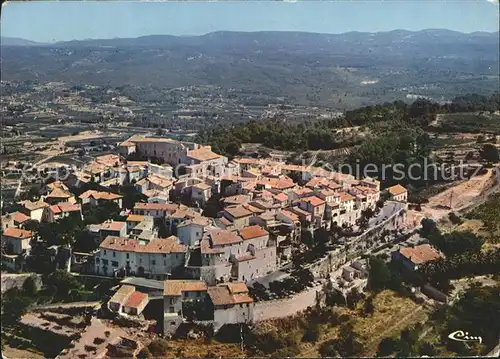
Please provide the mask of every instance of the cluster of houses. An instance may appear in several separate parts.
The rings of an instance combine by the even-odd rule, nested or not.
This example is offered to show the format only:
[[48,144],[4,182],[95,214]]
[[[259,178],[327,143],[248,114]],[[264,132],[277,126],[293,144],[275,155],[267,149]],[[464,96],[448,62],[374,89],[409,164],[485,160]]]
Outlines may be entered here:
[[[54,222],[68,216],[82,217],[82,208],[102,205],[112,201],[123,211],[126,221],[111,221],[87,226],[89,240],[95,243],[97,250],[89,255],[92,270],[97,276],[135,276],[165,281],[165,328],[175,327],[182,316],[182,302],[189,300],[208,302],[213,310],[213,320],[218,323],[252,320],[252,304],[245,283],[272,272],[291,257],[291,246],[305,228],[309,229],[354,226],[364,210],[375,207],[380,198],[380,182],[371,178],[356,179],[351,175],[328,171],[316,167],[295,165],[268,159],[236,158],[231,161],[213,152],[209,146],[157,137],[134,136],[119,145],[120,155],[111,154],[95,158],[88,166],[72,173],[62,181],[55,181],[42,187],[40,201],[19,201],[21,210],[2,216],[2,265],[12,270],[21,270],[18,257],[29,255],[31,244],[37,235],[22,227],[29,221]],[[126,289],[122,289],[112,310],[138,314],[148,297]],[[133,185],[146,199],[126,211],[123,207],[123,197],[110,190],[110,185]],[[406,202],[407,190],[399,185],[387,189],[392,200]],[[202,211],[215,197],[218,210],[215,216],[204,216]],[[100,186],[100,190],[90,189],[76,197],[68,188],[84,188],[90,182]],[[146,161],[128,161],[123,158],[135,154],[150,159]],[[166,238],[159,238],[159,228],[166,228],[170,235]],[[188,205],[177,203],[173,198],[187,199]],[[176,281],[179,276],[190,280]]]

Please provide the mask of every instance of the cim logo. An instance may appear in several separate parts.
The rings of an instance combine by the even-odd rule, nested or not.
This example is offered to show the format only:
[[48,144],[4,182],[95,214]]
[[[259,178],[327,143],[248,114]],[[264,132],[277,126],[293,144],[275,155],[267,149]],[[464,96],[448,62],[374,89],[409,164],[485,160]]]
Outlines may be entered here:
[[448,338],[451,339],[455,341],[467,342],[478,341],[481,345],[482,341],[482,337],[478,336],[472,336],[467,332],[465,332],[461,330],[449,334]]

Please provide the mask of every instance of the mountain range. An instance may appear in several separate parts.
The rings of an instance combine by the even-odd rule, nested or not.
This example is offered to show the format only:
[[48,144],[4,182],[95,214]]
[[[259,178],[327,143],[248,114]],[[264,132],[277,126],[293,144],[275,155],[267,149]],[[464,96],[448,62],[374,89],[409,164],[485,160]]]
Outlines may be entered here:
[[330,104],[341,97],[349,97],[362,103],[376,100],[390,100],[415,94],[437,98],[450,98],[465,92],[489,92],[498,88],[499,62],[499,33],[476,32],[467,34],[448,30],[430,29],[415,32],[403,30],[374,33],[351,32],[340,34],[325,34],[298,32],[231,32],[221,31],[199,36],[154,35],[132,38],[77,40],[47,44],[16,38],[2,38],[2,80],[63,81],[78,84],[84,83],[115,86],[131,85],[170,88],[191,85],[214,85],[291,98],[300,103]]

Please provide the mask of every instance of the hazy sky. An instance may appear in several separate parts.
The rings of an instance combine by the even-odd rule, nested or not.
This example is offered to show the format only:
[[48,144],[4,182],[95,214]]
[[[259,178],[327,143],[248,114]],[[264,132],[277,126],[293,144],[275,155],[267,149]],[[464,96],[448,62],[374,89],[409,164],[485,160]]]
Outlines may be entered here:
[[283,2],[271,1],[175,2],[89,1],[11,2],[2,5],[1,35],[45,42],[78,39],[126,37],[135,37],[152,34],[197,35],[220,30],[243,31],[288,30],[328,33],[355,31],[373,32],[398,29],[417,30],[429,28],[443,28],[465,32],[482,31],[499,31],[499,9],[498,0],[389,0],[343,1],[323,2],[306,0],[294,2]]

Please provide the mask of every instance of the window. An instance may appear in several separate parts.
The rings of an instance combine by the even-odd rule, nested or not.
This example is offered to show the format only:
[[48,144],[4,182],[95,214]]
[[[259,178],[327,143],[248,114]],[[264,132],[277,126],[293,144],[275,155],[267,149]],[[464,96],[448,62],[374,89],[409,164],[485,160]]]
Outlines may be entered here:
[[107,253],[106,249],[105,251],[104,249],[104,255],[108,254]]
[[154,260],[152,260],[152,265],[156,265],[156,261]]
[[162,254],[163,257],[166,258],[166,254]]
[[103,265],[106,266],[108,265],[108,260],[107,259],[103,259],[102,262]]
[[113,257],[116,257],[116,252],[113,251]]
[[99,263],[100,261],[100,259],[98,258],[96,258],[96,263]]
[[126,256],[127,259],[129,259],[129,253],[127,253]]
[[112,261],[111,264],[113,267],[118,267],[118,262],[116,261]]

